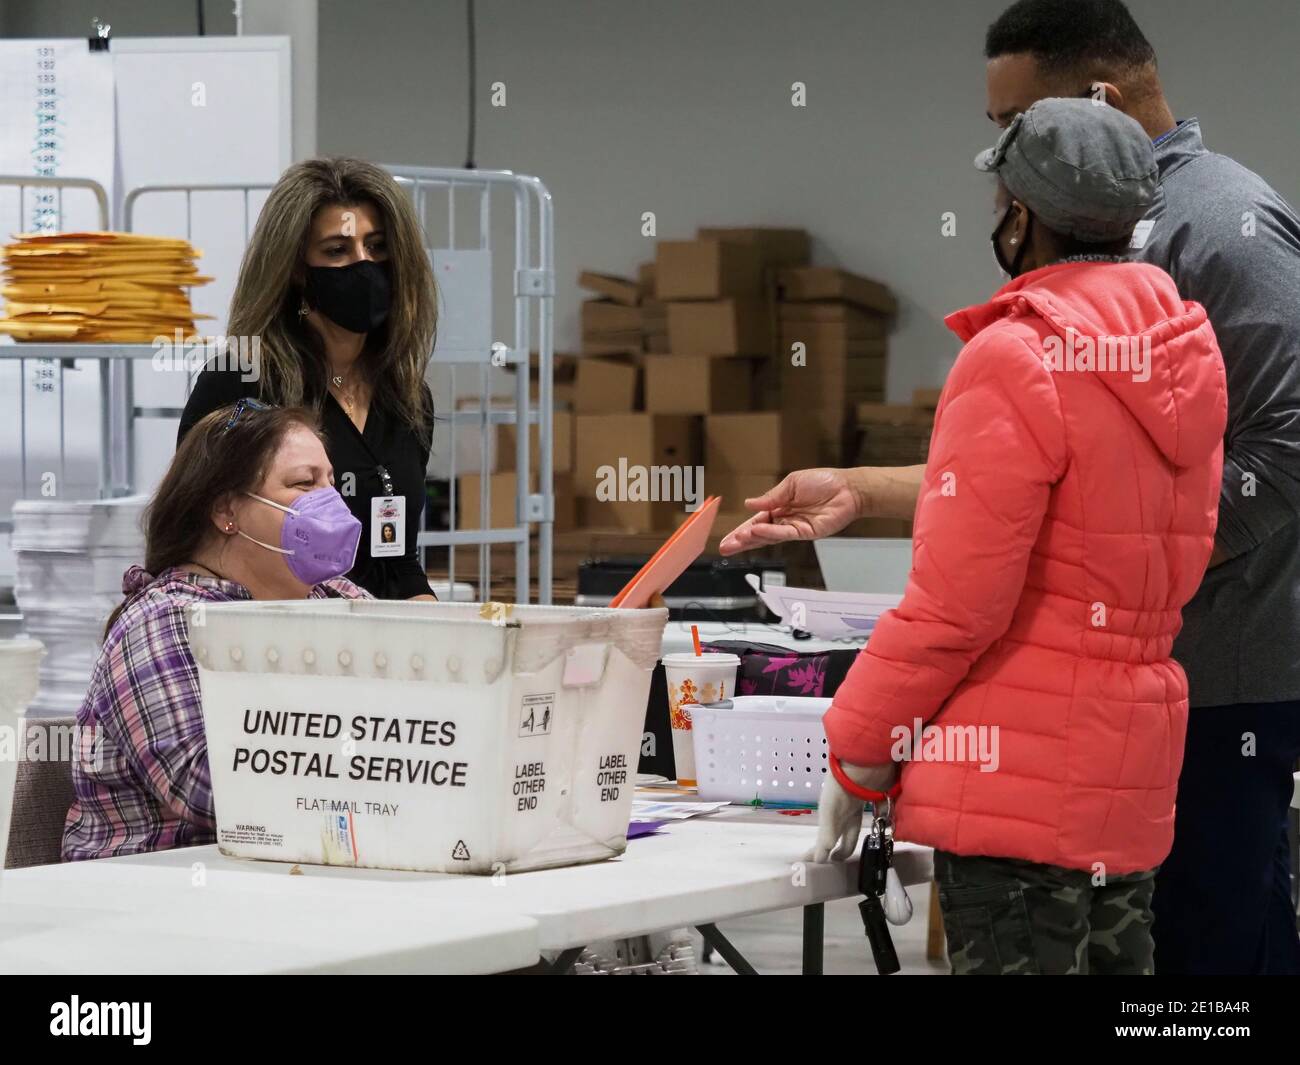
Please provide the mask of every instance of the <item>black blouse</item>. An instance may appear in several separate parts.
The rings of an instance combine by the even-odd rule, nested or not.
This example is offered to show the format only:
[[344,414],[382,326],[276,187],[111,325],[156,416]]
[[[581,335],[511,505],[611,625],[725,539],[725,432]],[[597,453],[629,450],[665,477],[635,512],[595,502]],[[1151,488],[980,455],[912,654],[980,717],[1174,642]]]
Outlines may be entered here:
[[[342,483],[347,472],[355,476],[355,493],[343,497],[352,513],[362,522],[363,530],[355,564],[347,577],[379,599],[401,599],[431,593],[416,544],[425,497],[425,475],[432,442],[432,422],[421,432],[416,432],[378,404],[372,403],[362,433],[328,392],[321,413],[328,457],[332,463],[336,485]],[[177,443],[206,414],[244,398],[258,398],[258,382],[244,380],[238,368],[230,370],[206,369],[199,374],[181,417]],[[373,558],[370,553],[371,499],[386,495],[379,472],[381,464],[390,473],[394,495],[405,497],[406,551],[405,556]]]

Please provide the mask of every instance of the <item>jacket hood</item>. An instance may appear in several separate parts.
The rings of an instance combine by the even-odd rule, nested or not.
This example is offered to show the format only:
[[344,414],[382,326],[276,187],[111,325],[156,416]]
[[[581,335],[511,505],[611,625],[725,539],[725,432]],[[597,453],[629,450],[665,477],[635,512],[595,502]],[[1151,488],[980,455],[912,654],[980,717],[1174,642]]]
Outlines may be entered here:
[[1049,331],[1043,339],[1044,364],[1054,372],[1091,372],[1128,409],[1164,456],[1183,469],[1207,460],[1222,440],[1226,416],[1226,385],[1221,353],[1202,305],[1182,300],[1170,275],[1157,267],[1141,262],[1107,263],[1081,262],[1056,264],[1031,271],[1003,286],[989,302],[952,313],[944,321],[964,342],[1005,318],[1033,315],[1044,321]]

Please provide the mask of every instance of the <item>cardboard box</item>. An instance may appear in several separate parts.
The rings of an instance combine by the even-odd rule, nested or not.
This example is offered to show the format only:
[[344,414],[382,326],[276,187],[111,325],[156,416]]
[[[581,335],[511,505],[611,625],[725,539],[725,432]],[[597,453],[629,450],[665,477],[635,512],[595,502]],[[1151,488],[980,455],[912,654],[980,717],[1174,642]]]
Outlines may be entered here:
[[[491,474],[488,479],[489,497],[489,529],[509,528],[517,526],[515,500],[517,479],[514,471]],[[481,528],[480,512],[482,479],[477,473],[457,477],[457,528],[461,530],[477,530]],[[572,531],[576,526],[576,498],[571,474],[556,473],[553,478],[554,504],[554,531]],[[529,481],[530,491],[536,491],[537,480],[534,474]]]
[[936,410],[942,393],[942,388],[920,388],[913,391],[913,405],[917,407],[932,411]]
[[602,356],[632,355],[640,352],[642,344],[642,336],[639,326],[637,329],[595,334],[584,334],[581,343],[582,358]]
[[576,528],[618,531],[626,533],[670,532],[686,514],[683,503],[660,501],[634,501],[602,500],[581,496],[576,499]]
[[764,267],[791,267],[807,265],[810,258],[810,239],[806,230],[794,228],[762,227],[735,228],[729,227],[700,227],[697,231],[697,237],[752,245],[758,249]]
[[888,333],[889,318],[881,314],[865,311],[851,304],[840,301],[778,302],[778,316],[782,329],[817,327],[838,327],[833,331],[852,339],[883,339]]
[[671,353],[671,345],[668,332],[646,333],[643,340],[644,349],[646,353],[667,354]]
[[779,482],[780,478],[766,473],[725,473],[710,471],[706,465],[704,488],[706,496],[718,495],[722,497],[721,510],[730,513],[744,514],[747,518],[753,514],[745,510],[744,499],[762,496]]
[[632,363],[603,358],[585,357],[579,361],[576,371],[573,404],[575,413],[579,415],[612,412],[630,412],[636,409],[639,369]]
[[751,410],[753,403],[753,361],[743,357],[715,357],[667,354],[648,355],[645,364],[645,405],[648,412],[670,414],[698,414]]
[[[739,525],[749,520],[753,516],[752,512],[742,510],[720,509],[715,516],[706,553],[716,553],[716,542]],[[690,517],[689,513],[683,511],[674,515],[675,526],[680,526]]]
[[710,475],[715,477],[745,473],[784,474],[792,470],[816,465],[819,453],[817,421],[810,415],[789,410],[708,415],[705,420],[706,466],[706,486]]
[[815,400],[842,410],[869,398],[853,394],[867,392],[883,394],[885,388],[887,361],[882,357],[833,359],[818,356],[810,352],[807,363],[801,366],[791,365],[787,359],[782,364],[781,384],[783,409],[798,399]]
[[887,353],[887,343],[884,339],[854,338],[846,334],[845,327],[834,324],[803,323],[799,324],[784,324],[781,329],[779,349],[784,363],[790,363],[798,344],[802,344],[806,364],[811,365],[815,362],[825,363],[853,358],[884,358]]
[[641,314],[640,327],[644,332],[667,332],[668,303],[655,299],[648,299],[642,302],[640,309]]
[[[562,381],[558,380],[553,381],[552,390],[553,404],[556,409],[572,409],[576,393],[576,386],[574,380]],[[530,384],[530,403],[536,406],[540,401],[540,394],[538,382],[534,380]]]
[[871,403],[857,403],[855,410],[856,421],[859,425],[880,424],[907,425],[932,425],[934,420],[933,412],[925,409],[903,404]]
[[[489,529],[511,528],[517,525],[515,496],[517,480],[515,472],[500,472],[489,475],[488,482]],[[460,530],[477,530],[483,528],[480,515],[480,507],[482,499],[483,479],[478,473],[457,476],[456,528]]]
[[579,276],[578,283],[580,287],[595,292],[616,303],[635,307],[640,301],[643,293],[639,282],[630,279],[588,271],[582,271]]
[[[570,411],[555,410],[552,419],[552,469],[554,474],[569,473],[573,469],[573,415]],[[515,469],[516,426],[512,424],[501,425],[497,450],[499,471],[511,471]],[[535,471],[539,468],[538,426],[534,423],[530,426],[529,449],[530,468]]]
[[593,339],[598,339],[598,334],[626,332],[640,330],[642,323],[642,312],[639,306],[629,306],[607,299],[583,300],[581,311],[581,326],[584,336],[591,335]]
[[800,267],[780,270],[777,275],[778,298],[782,301],[842,300],[885,315],[896,313],[896,300],[885,285],[832,267]]
[[577,527],[577,499],[572,473],[557,473],[553,475],[554,513],[553,532],[569,532]]
[[638,265],[637,281],[638,289],[643,300],[654,296],[656,287],[655,280],[655,261],[650,261]]
[[701,465],[701,418],[691,416],[635,413],[631,414],[579,414],[575,421],[575,490],[579,496],[593,498],[597,497],[597,486],[612,473],[618,475],[621,460],[625,468],[680,467]]
[[735,298],[718,301],[683,301],[668,303],[668,333],[671,352],[676,355],[769,355],[772,348],[770,318],[766,305],[758,298],[743,299]]
[[627,415],[582,415],[577,418],[574,490],[579,499],[577,520],[582,527],[612,528],[627,531],[672,530],[675,514],[684,510],[688,488],[693,495],[700,492],[700,418],[646,413]]
[[762,291],[762,263],[758,248],[752,245],[714,240],[658,241],[655,273],[657,298],[661,300],[715,300],[733,296],[756,295]]

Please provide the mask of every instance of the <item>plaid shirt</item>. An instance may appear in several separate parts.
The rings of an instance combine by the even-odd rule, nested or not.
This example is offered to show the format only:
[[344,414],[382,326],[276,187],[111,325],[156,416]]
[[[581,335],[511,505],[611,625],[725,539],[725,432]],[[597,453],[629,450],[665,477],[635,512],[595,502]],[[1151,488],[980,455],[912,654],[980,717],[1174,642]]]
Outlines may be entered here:
[[[171,568],[154,577],[134,565],[123,576],[125,607],[108,632],[77,717],[79,727],[97,730],[98,758],[73,761],[74,801],[65,823],[62,856],[64,862],[215,843],[215,819],[197,670],[187,639],[186,611],[191,603],[252,599],[250,592],[238,583]],[[313,587],[310,598],[370,598],[369,594],[343,577]]]

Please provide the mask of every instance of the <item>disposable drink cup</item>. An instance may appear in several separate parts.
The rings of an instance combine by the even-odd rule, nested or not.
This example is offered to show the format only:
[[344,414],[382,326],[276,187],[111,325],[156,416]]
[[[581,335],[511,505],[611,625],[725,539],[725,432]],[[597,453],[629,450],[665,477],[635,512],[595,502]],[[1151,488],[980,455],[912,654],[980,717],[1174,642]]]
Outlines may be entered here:
[[663,659],[665,668],[673,742],[674,759],[679,785],[694,787],[696,783],[692,726],[689,714],[681,709],[692,704],[710,703],[733,697],[737,673],[740,663],[739,656],[727,653],[705,653],[699,656],[689,652],[665,655]]

